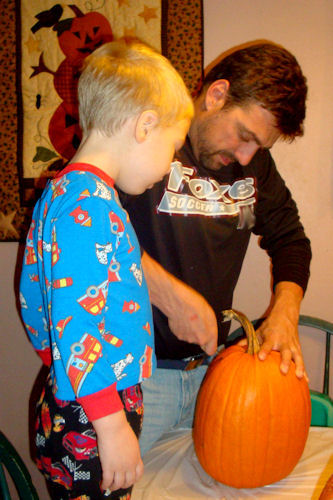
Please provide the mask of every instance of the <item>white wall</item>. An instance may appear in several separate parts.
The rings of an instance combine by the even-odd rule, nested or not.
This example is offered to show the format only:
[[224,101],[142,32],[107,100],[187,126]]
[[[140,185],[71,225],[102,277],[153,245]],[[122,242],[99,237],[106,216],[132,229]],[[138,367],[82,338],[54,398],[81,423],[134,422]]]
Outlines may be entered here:
[[[274,147],[273,153],[280,171],[291,189],[297,202],[306,231],[312,242],[313,258],[310,283],[302,308],[302,313],[333,321],[332,298],[333,267],[332,263],[333,233],[333,207],[332,184],[333,148],[333,88],[333,0],[204,0],[205,42],[205,60],[207,64],[229,47],[251,40],[265,38],[280,43],[293,52],[299,61],[308,80],[309,96],[305,136],[292,145],[280,144]],[[14,243],[0,243],[0,316],[1,320],[0,341],[1,362],[0,379],[0,428],[8,435],[27,463],[43,500],[47,498],[42,479],[29,457],[28,434],[28,406],[31,389],[40,368],[40,363],[27,341],[16,311],[13,281],[18,245]],[[252,240],[235,297],[235,307],[242,310],[252,319],[264,313],[270,299],[270,287],[269,263],[265,253]],[[311,332],[302,334],[302,344],[312,387],[320,389],[321,383],[319,367],[323,366],[323,341]]]
[[46,500],[48,497],[42,476],[30,458],[29,445],[29,401],[34,383],[41,366],[41,362],[33,351],[23,329],[17,312],[14,288],[15,270],[19,245],[15,243],[2,243],[0,245],[0,274],[1,278],[0,295],[0,348],[1,358],[0,381],[0,429],[10,440],[22,457],[29,469],[35,485],[40,495],[41,500]]

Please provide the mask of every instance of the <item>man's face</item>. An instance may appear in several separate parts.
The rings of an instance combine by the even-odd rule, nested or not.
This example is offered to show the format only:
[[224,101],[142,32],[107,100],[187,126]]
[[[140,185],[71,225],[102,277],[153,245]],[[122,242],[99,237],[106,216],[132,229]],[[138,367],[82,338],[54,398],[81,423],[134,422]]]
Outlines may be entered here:
[[271,148],[281,134],[275,126],[275,119],[272,113],[257,104],[250,104],[245,107],[233,106],[227,109],[204,111],[197,114],[191,127],[190,136],[195,156],[207,169],[218,170],[232,162],[238,161],[242,165],[246,166],[260,148]]

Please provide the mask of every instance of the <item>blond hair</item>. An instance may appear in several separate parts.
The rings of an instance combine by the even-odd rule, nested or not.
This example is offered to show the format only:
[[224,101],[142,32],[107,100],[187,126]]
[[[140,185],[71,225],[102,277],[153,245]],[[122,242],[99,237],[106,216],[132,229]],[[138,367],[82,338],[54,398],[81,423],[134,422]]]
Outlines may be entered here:
[[95,128],[106,135],[111,135],[122,127],[128,119],[135,116],[148,109],[155,110],[160,118],[159,124],[163,126],[173,125],[176,121],[193,116],[193,103],[188,91],[181,77],[168,60],[152,48],[136,40],[127,40],[123,39],[104,44],[85,59],[83,69],[79,79],[78,89],[80,124],[84,134]]

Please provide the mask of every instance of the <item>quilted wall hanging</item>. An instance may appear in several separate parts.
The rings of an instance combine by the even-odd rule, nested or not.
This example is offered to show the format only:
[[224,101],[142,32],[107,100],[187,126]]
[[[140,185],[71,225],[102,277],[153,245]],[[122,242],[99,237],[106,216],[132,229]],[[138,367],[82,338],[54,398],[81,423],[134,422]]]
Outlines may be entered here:
[[190,90],[194,94],[202,75],[202,0],[78,0],[62,4],[49,0],[9,0],[6,12],[1,12],[0,45],[0,60],[3,74],[0,90],[5,99],[0,115],[0,151],[3,163],[0,175],[0,241],[20,241],[24,240],[31,216],[32,208],[47,180],[60,170],[73,155],[81,137],[77,113],[76,86],[80,67],[84,58],[101,44],[123,36],[137,37],[154,47],[168,57],[183,76]]

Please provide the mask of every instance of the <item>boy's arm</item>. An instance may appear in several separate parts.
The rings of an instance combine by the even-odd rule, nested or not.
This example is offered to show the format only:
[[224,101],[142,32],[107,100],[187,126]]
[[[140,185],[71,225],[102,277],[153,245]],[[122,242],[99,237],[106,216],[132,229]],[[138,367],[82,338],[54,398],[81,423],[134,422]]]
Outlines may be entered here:
[[99,456],[102,468],[102,480],[101,487],[104,491],[108,489],[112,491],[121,488],[127,488],[139,480],[143,473],[143,463],[140,455],[140,451],[138,441],[131,427],[127,421],[124,411],[120,411],[92,421],[97,437]]

